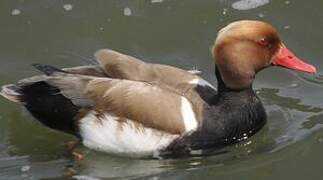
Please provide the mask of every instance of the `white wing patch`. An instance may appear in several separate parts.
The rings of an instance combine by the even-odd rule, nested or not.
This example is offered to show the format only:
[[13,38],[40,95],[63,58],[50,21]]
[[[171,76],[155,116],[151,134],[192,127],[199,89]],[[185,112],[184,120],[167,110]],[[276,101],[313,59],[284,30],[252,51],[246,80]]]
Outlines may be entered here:
[[182,97],[181,100],[181,110],[184,124],[185,128],[185,131],[188,132],[196,129],[198,125],[197,121],[195,117],[195,115],[190,102],[184,97]]
[[196,84],[202,86],[208,86],[214,89],[217,89],[215,87],[205,80],[200,78],[197,78],[192,80],[188,83],[192,84]]
[[139,123],[126,119],[123,121],[118,121],[118,117],[109,114],[105,114],[102,119],[98,119],[94,114],[94,112],[90,112],[87,116],[80,120],[80,134],[83,140],[83,144],[89,148],[104,152],[116,154],[121,155],[139,157],[146,156],[150,156],[156,154],[161,149],[165,147],[171,143],[179,135],[175,135],[160,131],[150,128],[145,127]]

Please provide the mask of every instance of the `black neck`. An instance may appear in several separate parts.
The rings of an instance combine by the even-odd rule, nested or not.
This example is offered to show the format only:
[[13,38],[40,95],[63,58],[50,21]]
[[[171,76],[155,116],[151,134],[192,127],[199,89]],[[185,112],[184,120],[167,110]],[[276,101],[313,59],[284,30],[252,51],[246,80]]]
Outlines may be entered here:
[[226,86],[218,69],[216,65],[215,68],[215,73],[217,80],[217,84],[218,92],[224,92],[228,90],[229,90]]
[[226,86],[223,80],[219,70],[217,66],[215,64],[215,74],[217,79],[217,83],[218,93],[220,96],[222,93],[229,92],[234,92],[249,91],[253,91],[252,89],[252,85],[247,88],[241,89],[233,89]]

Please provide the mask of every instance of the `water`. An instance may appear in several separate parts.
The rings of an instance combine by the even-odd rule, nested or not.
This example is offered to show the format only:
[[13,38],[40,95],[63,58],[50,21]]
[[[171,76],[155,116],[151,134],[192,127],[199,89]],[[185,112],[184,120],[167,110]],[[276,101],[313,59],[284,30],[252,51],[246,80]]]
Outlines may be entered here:
[[2,0],[0,4],[0,84],[8,83],[38,73],[30,67],[31,63],[51,64],[61,67],[66,67],[91,63],[94,51],[101,48],[108,47],[143,59],[148,62],[157,62],[189,69],[197,69],[202,71],[202,77],[214,83],[213,68],[209,47],[212,44],[218,30],[231,21],[241,19],[258,19],[271,22],[279,31],[284,42],[300,57],[315,65],[320,71],[314,76],[292,72],[284,69],[274,68],[265,70],[258,75],[254,86],[262,100],[270,118],[264,129],[255,136],[242,143],[226,148],[230,152],[204,157],[172,160],[132,159],[111,156],[80,147],[79,151],[86,155],[83,161],[75,161],[63,144],[74,137],[47,129],[36,123],[18,106],[3,99],[0,100],[0,179],[59,179],[63,177],[69,178],[76,174],[75,179],[89,178],[126,179],[146,179],[150,180],[169,179],[277,179],[321,179],[322,175],[323,147],[323,77],[321,69],[323,65],[321,48],[323,21],[322,1],[313,1],[309,2],[298,0],[282,1],[270,1],[261,5],[258,3],[267,1],[239,1],[254,5],[244,10],[232,9],[235,0],[206,0],[200,1],[192,0],[180,1],[122,0],[100,1],[74,0],[66,1],[36,0],[31,2],[22,0]]

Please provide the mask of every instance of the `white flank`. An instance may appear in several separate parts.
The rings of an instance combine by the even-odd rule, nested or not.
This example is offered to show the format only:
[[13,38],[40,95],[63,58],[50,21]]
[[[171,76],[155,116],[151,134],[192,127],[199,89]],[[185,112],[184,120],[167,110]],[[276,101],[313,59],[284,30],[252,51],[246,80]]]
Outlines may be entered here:
[[179,135],[174,135],[170,134],[150,128],[145,127],[138,123],[128,119],[122,122],[118,121],[118,117],[107,114],[105,114],[103,118],[99,119],[94,115],[94,112],[90,112],[87,116],[80,120],[80,133],[82,137],[84,145],[88,147],[99,151],[121,155],[138,157],[154,155],[161,149],[165,147],[171,143]]
[[196,129],[198,125],[197,121],[195,117],[195,115],[190,102],[184,97],[183,96],[181,102],[182,102],[181,106],[181,110],[183,118],[185,129],[186,132],[188,132]]
[[216,89],[214,86],[205,80],[200,78],[197,78],[192,80],[188,83],[192,84],[196,84],[202,86],[208,86],[212,88],[212,89]]

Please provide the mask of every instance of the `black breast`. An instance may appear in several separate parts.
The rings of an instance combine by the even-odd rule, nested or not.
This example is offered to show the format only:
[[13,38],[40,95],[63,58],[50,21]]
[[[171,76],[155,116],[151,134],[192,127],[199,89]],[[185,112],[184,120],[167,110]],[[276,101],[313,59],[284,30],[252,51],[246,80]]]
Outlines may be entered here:
[[218,71],[216,71],[218,80],[218,94],[213,94],[208,92],[209,90],[205,88],[197,86],[196,91],[207,104],[204,108],[204,118],[200,127],[196,131],[187,134],[173,141],[165,150],[162,154],[173,157],[181,156],[189,154],[192,150],[201,150],[218,149],[230,144],[234,144],[243,140],[244,140],[258,132],[266,123],[266,112],[260,100],[252,89],[252,87],[242,90],[232,90],[226,87]]
[[172,142],[162,153],[165,157],[180,157],[189,155],[194,150],[203,150],[200,152],[205,152],[209,153],[209,149],[217,150],[227,145],[234,144],[244,140],[258,132],[266,123],[266,115],[265,110],[261,102],[251,89],[240,92],[228,92],[219,96],[213,100],[213,104],[205,108],[204,119],[201,126],[195,131],[179,138]]

